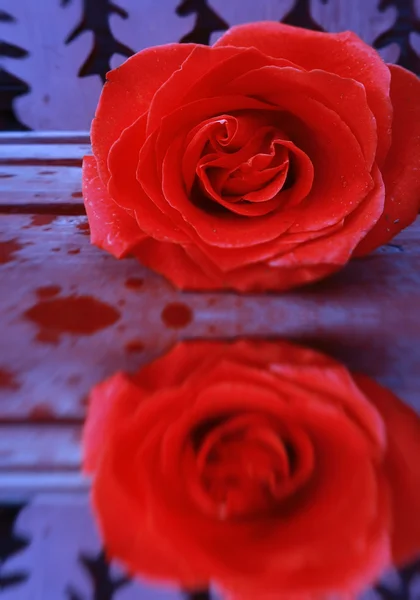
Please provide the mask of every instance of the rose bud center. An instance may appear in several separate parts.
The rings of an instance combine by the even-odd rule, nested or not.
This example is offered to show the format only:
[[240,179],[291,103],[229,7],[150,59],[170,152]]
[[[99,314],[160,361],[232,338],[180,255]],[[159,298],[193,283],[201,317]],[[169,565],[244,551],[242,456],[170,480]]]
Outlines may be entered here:
[[195,162],[196,166],[194,175],[186,178],[186,187],[194,204],[209,213],[221,213],[251,217],[266,215],[289,204],[301,201],[309,191],[311,184],[311,177],[307,180],[303,190],[298,189],[291,195],[297,174],[303,170],[307,173],[311,172],[312,166],[309,159],[304,153],[297,149],[281,126],[281,120],[287,118],[282,114],[261,113],[255,114],[251,111],[244,111],[236,114],[222,115],[213,118],[201,124],[191,132],[187,141],[184,159],[184,165]]
[[305,433],[298,429],[270,421],[267,417],[257,414],[235,415],[223,418],[217,423],[202,424],[194,433],[196,462],[200,489],[196,495],[201,508],[223,520],[244,518],[277,512],[281,507],[282,501],[294,494],[308,479],[313,467],[313,450],[310,442]]

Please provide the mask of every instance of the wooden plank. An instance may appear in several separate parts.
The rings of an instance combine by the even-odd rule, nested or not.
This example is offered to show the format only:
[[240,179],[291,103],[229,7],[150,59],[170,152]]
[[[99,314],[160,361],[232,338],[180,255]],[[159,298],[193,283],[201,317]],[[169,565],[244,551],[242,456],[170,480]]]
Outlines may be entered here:
[[48,205],[52,203],[63,204],[73,204],[82,205],[83,201],[81,189],[81,169],[77,166],[49,166],[45,164],[36,166],[0,165],[0,206],[15,206],[22,207],[34,205]]
[[26,472],[31,470],[44,472],[77,470],[80,465],[80,437],[81,433],[80,426],[66,425],[62,424],[54,426],[32,424],[28,425],[0,425],[0,473],[21,471]]
[[84,494],[89,493],[90,483],[79,471],[35,471],[31,470],[27,471],[16,471],[18,472],[6,471],[0,471],[0,503],[15,502],[25,502],[36,497],[41,493],[51,493],[76,492]]
[[63,143],[64,144],[39,144],[14,144],[0,145],[0,165],[29,165],[40,164],[49,165],[53,164],[73,166],[81,166],[83,156],[87,154],[91,154],[91,148],[90,144]]
[[27,420],[82,419],[85,413],[85,399],[92,385],[119,370],[132,371],[166,351],[178,340],[189,338],[233,338],[239,336],[284,337],[305,343],[330,353],[353,369],[363,371],[391,388],[404,400],[420,409],[420,323],[416,309],[420,304],[420,221],[401,234],[394,242],[365,259],[354,261],[340,273],[323,282],[292,293],[277,295],[238,295],[230,293],[181,293],[162,278],[142,267],[134,259],[118,260],[89,244],[86,218],[42,215],[1,215],[0,234],[3,262],[0,266],[0,278],[2,289],[0,316],[0,365],[3,384],[0,388],[0,420]]
[[37,131],[12,131],[0,132],[0,145],[7,144],[62,144],[89,144],[90,140],[89,131]]

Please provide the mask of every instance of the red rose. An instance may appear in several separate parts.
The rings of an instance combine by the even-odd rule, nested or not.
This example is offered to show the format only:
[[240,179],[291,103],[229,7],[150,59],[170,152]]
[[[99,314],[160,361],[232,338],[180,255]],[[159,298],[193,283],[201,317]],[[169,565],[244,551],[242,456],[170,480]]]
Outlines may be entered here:
[[85,469],[93,474],[93,500],[108,554],[124,562],[131,573],[169,580],[193,588],[215,583],[236,599],[321,599],[330,593],[355,594],[371,583],[391,562],[402,563],[420,550],[420,419],[389,392],[364,376],[352,376],[342,365],[318,353],[286,343],[244,341],[228,344],[213,342],[182,343],[131,378],[120,373],[94,388],[84,435]]
[[269,22],[233,27],[212,47],[189,44],[172,44],[142,51],[108,74],[91,130],[93,157],[85,157],[83,177],[85,202],[94,242],[119,257],[133,252],[141,261],[167,277],[182,289],[282,290],[323,277],[342,267],[353,255],[363,255],[387,241],[414,220],[420,205],[420,83],[416,76],[400,67],[384,64],[379,55],[352,33],[320,33]]

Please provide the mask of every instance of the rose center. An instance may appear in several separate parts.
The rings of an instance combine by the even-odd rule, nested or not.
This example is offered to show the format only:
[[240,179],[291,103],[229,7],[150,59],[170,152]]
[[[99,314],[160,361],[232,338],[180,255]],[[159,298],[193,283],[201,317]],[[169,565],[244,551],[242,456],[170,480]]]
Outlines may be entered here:
[[[202,210],[209,213],[223,213],[227,216],[255,217],[265,215],[284,207],[292,200],[300,199],[306,195],[311,185],[311,164],[307,156],[296,147],[279,122],[286,122],[285,117],[272,112],[240,111],[236,114],[215,116],[193,129],[187,139],[182,162],[182,168],[186,190],[192,202]],[[292,191],[302,172],[304,184],[298,185],[293,197]]]
[[212,427],[199,441],[196,453],[196,459],[200,482],[212,512],[220,519],[232,519],[267,513],[276,509],[281,499],[293,492],[302,478],[301,453],[300,442],[285,428],[274,427],[266,417],[256,414],[233,416]]
[[280,199],[279,194],[285,186],[289,173],[290,162],[289,151],[283,142],[287,142],[286,136],[275,127],[260,127],[242,147],[234,151],[227,145],[218,147],[213,144],[208,144],[207,151],[198,162],[196,173],[198,181],[199,193],[203,194],[214,203],[237,214],[248,215],[266,214],[278,206]]

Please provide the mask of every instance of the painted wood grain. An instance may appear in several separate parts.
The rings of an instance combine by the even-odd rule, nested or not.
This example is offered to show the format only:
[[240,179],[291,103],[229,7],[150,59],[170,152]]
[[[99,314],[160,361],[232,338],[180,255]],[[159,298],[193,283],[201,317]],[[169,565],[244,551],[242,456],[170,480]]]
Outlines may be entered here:
[[90,140],[89,132],[86,130],[76,131],[59,130],[53,131],[4,131],[0,132],[0,146],[7,144],[31,145],[35,144],[89,144]]
[[80,465],[80,427],[62,424],[54,426],[30,424],[18,425],[9,424],[0,426],[0,473],[8,472],[29,471],[59,471],[77,470]]
[[38,165],[0,164],[0,207],[4,205],[11,206],[27,206],[35,204],[49,204],[54,203],[69,204],[82,204],[81,179],[81,168],[77,166],[65,166],[49,165],[44,162]]
[[81,166],[83,156],[87,154],[91,154],[91,148],[90,144],[69,143],[67,144],[49,144],[40,143],[23,145],[19,143],[3,145],[0,135],[0,165],[21,165],[48,164],[46,165],[57,164],[63,166]]
[[0,504],[15,503],[25,503],[34,499],[43,493],[79,493],[88,494],[90,486],[89,481],[78,471],[71,471],[67,470],[63,471],[55,470],[56,471],[26,470],[22,469],[17,471],[0,471]]
[[282,295],[246,295],[179,292],[160,276],[145,269],[132,259],[119,261],[89,244],[86,217],[43,215],[1,215],[0,220],[1,257],[0,276],[3,293],[0,300],[0,365],[3,384],[0,388],[0,419],[83,419],[87,392],[93,384],[119,370],[132,371],[166,351],[178,340],[189,338],[232,338],[240,336],[284,337],[307,343],[332,354],[349,366],[376,378],[420,410],[420,324],[416,309],[420,304],[420,220],[391,243],[365,259],[355,261],[336,276],[308,288]]

